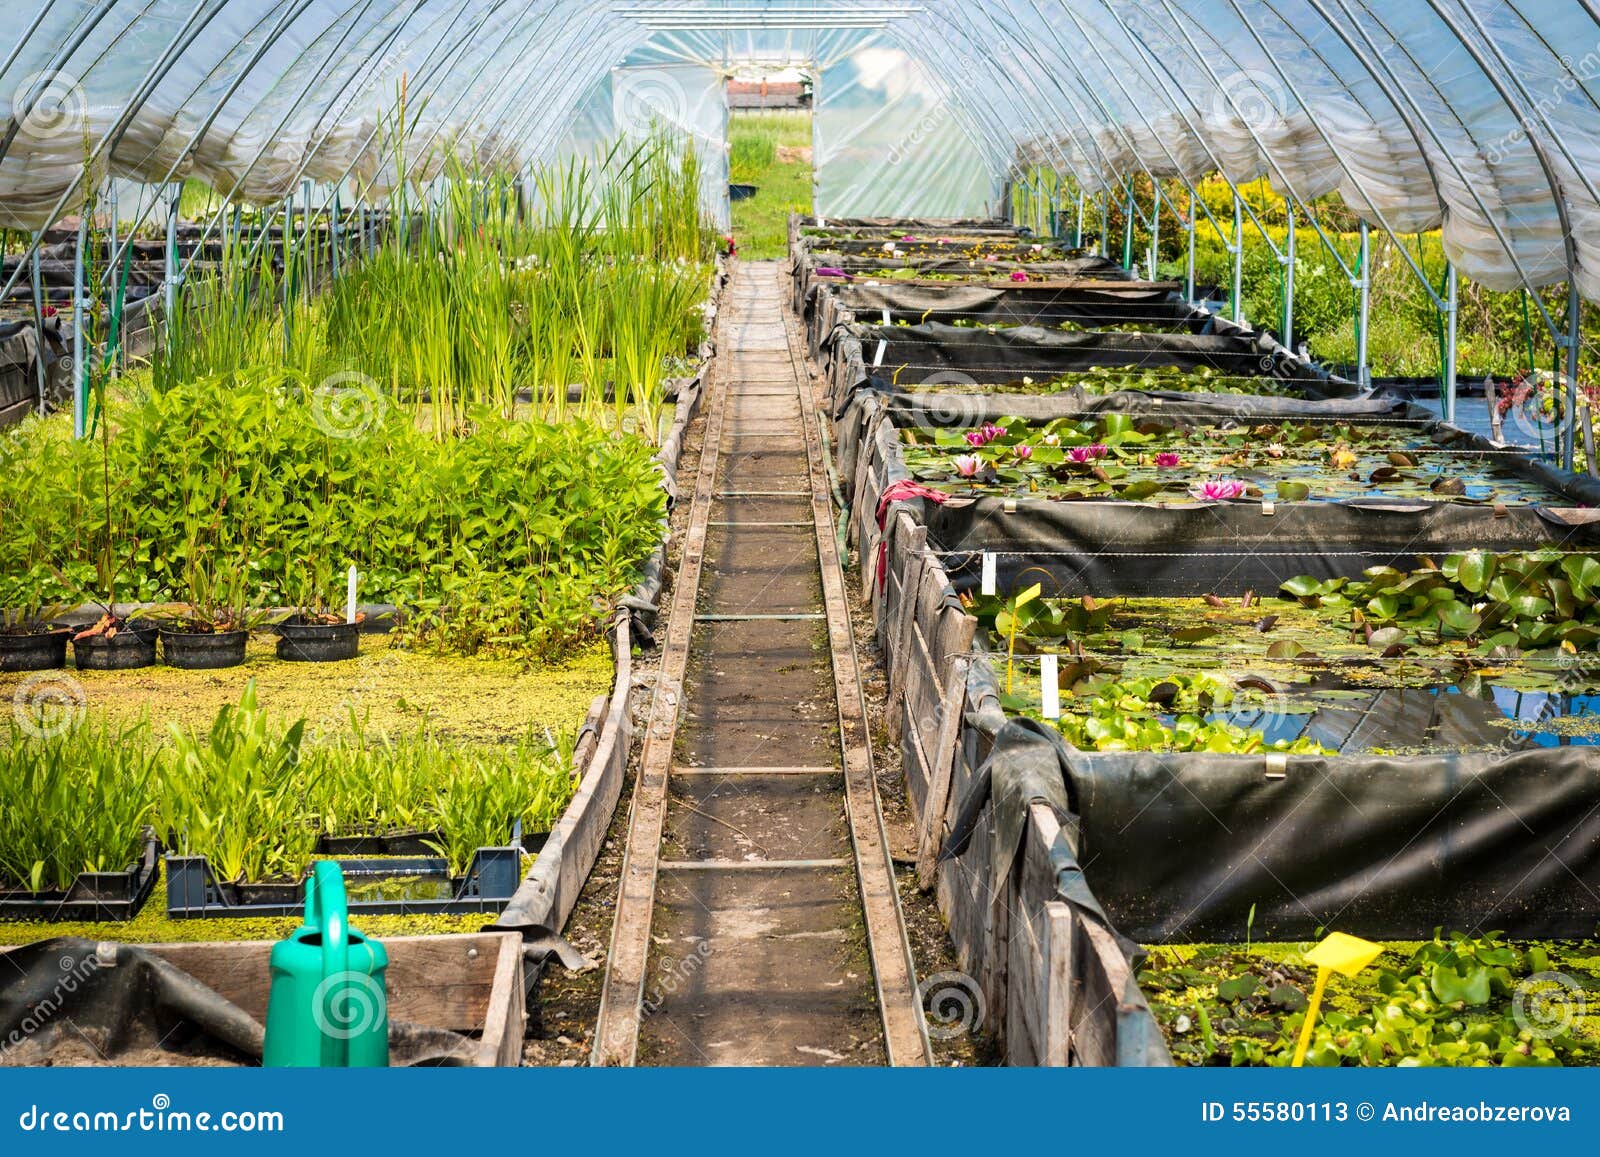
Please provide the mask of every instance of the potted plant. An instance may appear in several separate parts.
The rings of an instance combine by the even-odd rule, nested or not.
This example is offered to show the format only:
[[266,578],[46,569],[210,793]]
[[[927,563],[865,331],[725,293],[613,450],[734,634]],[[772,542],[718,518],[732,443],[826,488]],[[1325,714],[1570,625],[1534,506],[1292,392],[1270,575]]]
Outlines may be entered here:
[[212,670],[242,665],[251,631],[282,620],[288,612],[254,610],[248,589],[249,564],[243,557],[211,567],[195,559],[184,568],[188,599],[167,609],[159,634],[166,663],[179,669]]
[[357,614],[354,621],[347,621],[346,616],[332,610],[328,590],[317,578],[314,566],[308,562],[300,568],[294,585],[291,614],[278,624],[277,656],[284,661],[317,662],[341,661],[355,658],[359,650],[360,623],[364,616]]
[[46,604],[42,594],[50,580],[47,576],[35,572],[21,575],[0,575],[0,672],[26,672],[59,668],[65,665],[70,629],[51,620],[65,608]]

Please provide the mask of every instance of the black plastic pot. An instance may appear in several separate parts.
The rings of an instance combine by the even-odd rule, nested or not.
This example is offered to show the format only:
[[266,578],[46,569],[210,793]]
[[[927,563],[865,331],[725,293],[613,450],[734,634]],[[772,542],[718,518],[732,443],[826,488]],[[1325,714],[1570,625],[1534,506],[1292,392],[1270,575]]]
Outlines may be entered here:
[[759,187],[751,184],[729,183],[729,198],[731,202],[739,202],[753,198],[756,194]]
[[288,661],[319,662],[341,661],[356,658],[359,648],[360,624],[346,623],[326,624],[289,621],[279,625],[278,658]]
[[245,630],[217,632],[189,632],[165,629],[159,631],[166,664],[176,668],[194,670],[211,670],[228,668],[241,665],[245,660],[249,632]]
[[0,634],[0,672],[22,672],[54,669],[65,667],[67,647],[71,632],[63,627],[27,634]]
[[94,636],[72,642],[75,667],[82,670],[131,670],[155,665],[159,629],[152,626],[123,626],[112,637]]

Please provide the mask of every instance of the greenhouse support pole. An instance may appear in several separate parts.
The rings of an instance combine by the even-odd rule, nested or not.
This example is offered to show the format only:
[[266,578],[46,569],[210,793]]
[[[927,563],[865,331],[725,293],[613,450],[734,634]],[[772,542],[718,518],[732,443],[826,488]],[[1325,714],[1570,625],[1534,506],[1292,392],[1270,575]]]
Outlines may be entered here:
[[314,290],[316,256],[315,247],[311,233],[311,219],[313,183],[309,178],[302,181],[303,216],[305,224],[300,243],[302,247],[304,272],[303,293],[308,299]]
[[[1581,338],[1581,298],[1575,280],[1569,281],[1568,302],[1568,325],[1564,343],[1566,359],[1568,428],[1564,453],[1566,470],[1575,469],[1576,435],[1579,418],[1578,400],[1579,396],[1578,385],[1579,353]],[[1587,469],[1591,474],[1596,470],[1592,424],[1586,404],[1584,410],[1584,442]]]
[[1074,249],[1081,249],[1083,241],[1084,207],[1084,195],[1081,187],[1076,194],[1076,210],[1074,240]]
[[1162,200],[1161,187],[1154,184],[1153,212],[1147,265],[1148,273],[1148,279],[1152,281],[1156,280],[1160,226],[1160,216]]
[[1242,284],[1243,274],[1243,213],[1242,200],[1236,189],[1233,195],[1233,231],[1230,248],[1232,258],[1231,315],[1233,322],[1243,324]]
[[329,223],[331,244],[330,253],[331,274],[332,280],[337,280],[341,272],[341,228],[339,194],[339,187],[337,182],[330,187],[330,212]]
[[1457,270],[1453,263],[1448,263],[1446,269],[1446,336],[1444,354],[1445,390],[1442,415],[1445,421],[1454,423],[1457,407],[1458,365],[1457,341],[1459,317],[1459,280]]
[[1130,179],[1127,185],[1127,201],[1125,211],[1125,222],[1123,259],[1122,263],[1125,270],[1131,270],[1133,264],[1134,216],[1136,208],[1132,184]]
[[36,372],[38,384],[38,412],[42,417],[46,411],[47,388],[47,371],[45,363],[46,337],[44,322],[44,300],[40,249],[35,245],[30,256],[30,269],[35,317],[37,348],[35,356]]
[[[119,247],[118,228],[119,216],[118,185],[116,179],[108,176],[108,254],[111,266],[108,272],[111,274],[113,287],[116,283],[116,263]],[[110,368],[113,375],[118,373],[121,360],[120,349],[114,353]]]
[[1364,387],[1370,386],[1371,378],[1369,366],[1369,332],[1372,282],[1370,266],[1371,257],[1370,226],[1364,218],[1360,223],[1360,256],[1359,260],[1360,276],[1357,283],[1359,295],[1357,347],[1357,371],[1359,384]]
[[182,279],[182,275],[178,265],[177,238],[182,183],[177,183],[170,187],[166,225],[166,243],[164,249],[164,314],[166,343],[170,351],[175,340],[175,327],[178,305],[178,294]]
[[1287,225],[1285,253],[1282,259],[1284,270],[1284,295],[1282,325],[1282,343],[1292,351],[1294,347],[1295,300],[1296,278],[1296,216],[1293,199],[1285,197],[1285,204]]
[[1186,299],[1190,304],[1194,304],[1196,293],[1196,238],[1195,195],[1191,189],[1188,200],[1188,211],[1185,226],[1187,246],[1185,284]]
[[73,303],[73,422],[74,438],[81,440],[85,436],[87,424],[87,361],[84,348],[84,320],[86,304],[85,283],[85,251],[88,241],[88,215],[85,211],[80,218],[74,264]]

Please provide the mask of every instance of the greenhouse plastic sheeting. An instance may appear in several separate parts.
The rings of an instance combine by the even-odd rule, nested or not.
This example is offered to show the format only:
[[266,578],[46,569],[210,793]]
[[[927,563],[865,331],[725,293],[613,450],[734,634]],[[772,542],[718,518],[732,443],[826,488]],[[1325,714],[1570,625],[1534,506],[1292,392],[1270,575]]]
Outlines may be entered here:
[[150,183],[196,175],[249,201],[279,197],[303,178],[332,182],[353,171],[383,189],[396,178],[380,132],[404,87],[417,177],[435,175],[444,149],[524,165],[571,140],[596,84],[615,67],[664,59],[725,75],[742,64],[804,64],[817,74],[818,209],[825,214],[989,214],[1016,163],[1043,164],[1091,189],[1117,190],[1138,174],[1194,179],[1219,168],[1235,180],[1265,175],[1301,201],[1335,189],[1375,224],[1403,232],[1442,225],[1446,251],[1465,274],[1495,290],[1575,280],[1587,297],[1600,297],[1600,10],[1568,0],[1425,0],[1399,5],[1366,0],[1011,0],[801,4],[706,0],[687,15],[672,4],[583,0],[418,0],[406,6],[339,0],[24,0],[9,7],[16,40],[0,60],[0,112],[5,114],[0,192],[7,227],[38,228],[78,205],[83,165]]

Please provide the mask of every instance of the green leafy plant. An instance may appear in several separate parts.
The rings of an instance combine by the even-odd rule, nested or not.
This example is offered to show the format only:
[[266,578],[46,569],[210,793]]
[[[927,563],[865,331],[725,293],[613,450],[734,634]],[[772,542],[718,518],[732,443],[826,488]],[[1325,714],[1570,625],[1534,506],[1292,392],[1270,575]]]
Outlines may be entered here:
[[80,872],[120,871],[138,856],[142,831],[155,818],[156,780],[154,750],[144,725],[121,728],[92,722],[35,737],[17,729],[0,733],[0,886],[20,887],[31,892],[67,890]]

